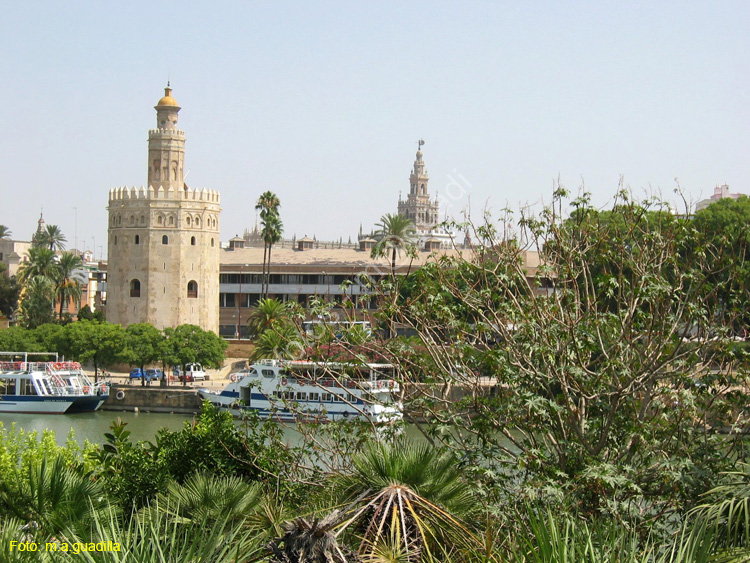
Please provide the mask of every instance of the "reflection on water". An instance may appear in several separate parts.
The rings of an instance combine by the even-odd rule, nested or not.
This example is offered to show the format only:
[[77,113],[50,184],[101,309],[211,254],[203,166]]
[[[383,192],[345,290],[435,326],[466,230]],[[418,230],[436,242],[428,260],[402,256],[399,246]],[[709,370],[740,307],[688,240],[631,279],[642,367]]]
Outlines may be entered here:
[[[193,415],[187,415],[167,413],[142,413],[107,411],[99,411],[92,413],[81,413],[66,415],[45,415],[0,413],[0,421],[7,430],[14,421],[17,427],[27,431],[36,431],[40,434],[47,429],[54,431],[57,443],[63,446],[72,428],[76,442],[81,445],[87,440],[93,443],[101,444],[105,441],[104,433],[109,432],[111,423],[118,418],[128,423],[127,429],[131,432],[131,440],[135,442],[142,440],[153,441],[157,432],[163,428],[175,431],[181,429],[185,423],[193,420]],[[282,432],[285,439],[292,446],[303,440],[295,424],[282,424]],[[416,428],[411,425],[406,428],[406,436],[420,442],[423,438]],[[238,420],[238,427],[243,424]]]
[[152,441],[159,429],[166,428],[173,430],[180,430],[186,421],[191,421],[194,415],[186,415],[163,413],[143,413],[104,411],[98,411],[93,413],[82,413],[67,415],[45,415],[4,413],[0,414],[0,421],[7,430],[14,421],[18,427],[26,431],[36,431],[40,434],[47,429],[54,431],[58,444],[64,444],[71,429],[73,429],[76,441],[81,445],[87,440],[91,442],[100,444],[104,442],[104,433],[109,431],[110,424],[118,418],[128,423],[127,429],[131,432],[132,441],[147,440]]

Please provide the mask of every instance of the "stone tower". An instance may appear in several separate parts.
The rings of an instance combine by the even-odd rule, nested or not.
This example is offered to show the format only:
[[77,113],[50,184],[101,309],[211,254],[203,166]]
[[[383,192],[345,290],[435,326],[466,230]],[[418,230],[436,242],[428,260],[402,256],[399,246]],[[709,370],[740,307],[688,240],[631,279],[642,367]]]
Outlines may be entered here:
[[422,235],[427,234],[434,230],[438,224],[439,206],[437,199],[431,202],[428,189],[429,175],[425,169],[421,147],[425,142],[421,139],[418,144],[418,149],[410,177],[410,191],[405,202],[399,196],[398,214],[403,215],[413,220],[418,234]]
[[206,330],[218,332],[219,274],[219,231],[220,197],[217,191],[202,189],[189,189],[183,179],[185,143],[185,134],[177,126],[179,107],[168,86],[156,106],[157,128],[149,131],[148,148],[148,188],[113,188],[109,193],[108,218],[108,246],[107,321],[125,326],[134,323],[148,322],[160,329],[186,324],[195,324]]

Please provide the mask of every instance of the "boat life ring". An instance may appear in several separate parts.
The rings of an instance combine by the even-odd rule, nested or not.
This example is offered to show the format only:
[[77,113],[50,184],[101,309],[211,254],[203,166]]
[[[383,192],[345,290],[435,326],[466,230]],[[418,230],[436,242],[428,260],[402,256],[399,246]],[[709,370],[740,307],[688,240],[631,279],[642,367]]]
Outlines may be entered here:
[[288,382],[287,378],[284,378],[281,380],[281,384],[284,386],[286,386]]
[[389,380],[388,382],[388,386],[390,387],[394,387],[395,382],[393,380]]
[[348,418],[349,414],[348,411],[344,411],[343,413],[343,417],[346,418]]
[[104,384],[100,386],[101,393],[105,393],[107,392],[107,388]]
[[90,392],[90,388],[87,384],[87,386],[83,386],[83,390],[84,394],[88,394]]
[[237,380],[237,376],[236,373],[232,373],[230,376],[230,380],[233,382],[235,382]]
[[379,388],[383,388],[384,386],[384,382],[381,380],[380,379],[377,383],[377,387]]
[[355,388],[355,383],[352,381],[348,381],[346,385],[348,389],[349,388],[351,389]]
[[57,370],[63,369],[61,363],[54,363],[53,367]]
[[123,400],[125,396],[124,392],[121,390],[119,390],[116,395],[116,399],[119,400]]

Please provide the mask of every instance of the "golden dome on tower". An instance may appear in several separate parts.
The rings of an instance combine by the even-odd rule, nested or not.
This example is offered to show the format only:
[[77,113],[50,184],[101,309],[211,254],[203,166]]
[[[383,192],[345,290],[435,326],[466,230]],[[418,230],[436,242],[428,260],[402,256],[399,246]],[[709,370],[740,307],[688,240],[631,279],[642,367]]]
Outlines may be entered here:
[[168,83],[168,85],[165,89],[165,95],[158,101],[157,107],[162,106],[168,106],[179,107],[179,106],[175,99],[171,95],[172,90]]

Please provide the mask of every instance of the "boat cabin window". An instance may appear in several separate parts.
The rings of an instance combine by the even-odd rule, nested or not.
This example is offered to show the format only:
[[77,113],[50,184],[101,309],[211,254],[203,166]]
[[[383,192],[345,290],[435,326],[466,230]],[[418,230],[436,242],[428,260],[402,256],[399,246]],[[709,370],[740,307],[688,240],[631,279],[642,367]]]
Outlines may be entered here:
[[23,379],[21,382],[21,388],[20,386],[21,395],[37,395],[36,391],[33,385],[33,381],[30,379]]
[[294,392],[283,392],[283,399],[288,400],[293,400],[295,399],[294,394]]
[[272,378],[276,375],[275,374],[274,370],[270,369],[262,369],[261,371],[263,376],[267,378]]
[[337,394],[333,394],[334,402],[343,402],[343,400],[341,396]]
[[246,386],[241,388],[240,398],[245,404],[249,405],[251,401],[252,392],[251,388]]
[[320,394],[317,392],[310,392],[309,395],[309,400],[317,402],[320,401]]
[[330,402],[332,399],[332,394],[330,393],[323,393],[322,395],[324,403],[325,402]]
[[0,394],[16,394],[16,378],[8,379],[0,379]]
[[307,399],[307,393],[305,392],[297,392],[296,396],[296,400],[299,401],[306,401]]

